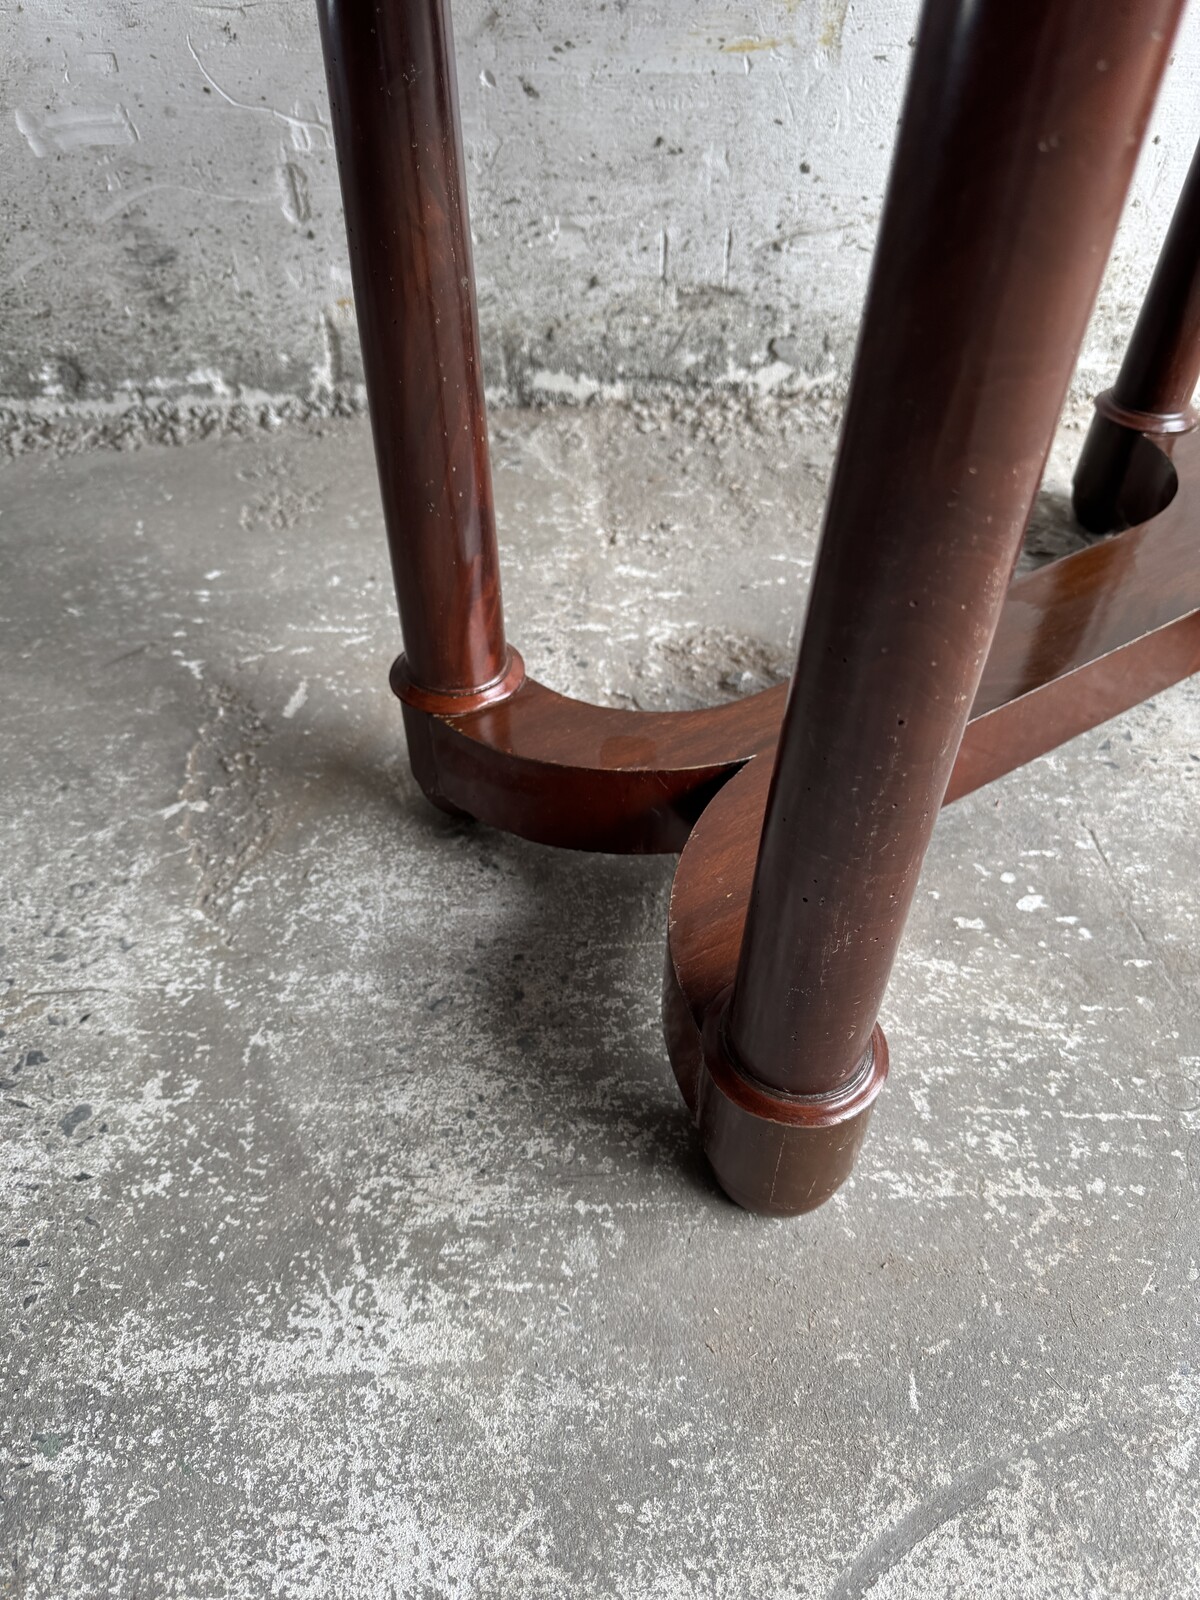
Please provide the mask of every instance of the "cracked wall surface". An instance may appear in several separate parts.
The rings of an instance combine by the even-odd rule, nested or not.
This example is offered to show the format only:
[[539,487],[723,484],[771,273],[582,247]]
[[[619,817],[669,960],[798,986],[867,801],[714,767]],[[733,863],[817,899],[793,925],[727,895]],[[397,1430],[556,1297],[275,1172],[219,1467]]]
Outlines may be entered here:
[[[566,0],[458,0],[454,7],[487,381],[496,398],[577,399],[665,384],[844,385],[877,222],[916,15],[916,0],[767,0],[760,4],[569,5]],[[360,362],[312,0],[218,4],[164,0],[29,0],[0,12],[0,270],[7,309],[0,359],[0,435],[14,451],[45,443],[169,441],[323,415],[361,404]],[[1192,113],[1200,72],[1200,15],[1192,14],[1183,31],[1078,375],[1082,391],[1105,385],[1145,283],[1196,137]]]

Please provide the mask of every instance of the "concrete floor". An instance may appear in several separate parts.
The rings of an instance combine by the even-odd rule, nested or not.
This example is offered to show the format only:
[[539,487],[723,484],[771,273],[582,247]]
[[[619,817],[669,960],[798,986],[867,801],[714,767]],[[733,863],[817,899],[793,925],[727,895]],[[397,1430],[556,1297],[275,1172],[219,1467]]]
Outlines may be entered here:
[[[250,442],[23,462],[0,475],[4,700],[3,1201],[6,1293],[0,1594],[27,1597],[511,1597],[771,1600],[1200,1595],[1200,1228],[1197,900],[1200,683],[1186,685],[954,807],[941,819],[885,1014],[894,1067],[854,1180],[825,1210],[796,1223],[755,1220],[723,1201],[700,1162],[660,1044],[658,994],[670,862],[561,855],[437,815],[411,783],[385,673],[397,642],[366,426],[353,422]],[[791,660],[830,449],[829,418],[729,404],[499,416],[495,446],[511,634],[551,684],[618,703],[683,707],[773,681]]]

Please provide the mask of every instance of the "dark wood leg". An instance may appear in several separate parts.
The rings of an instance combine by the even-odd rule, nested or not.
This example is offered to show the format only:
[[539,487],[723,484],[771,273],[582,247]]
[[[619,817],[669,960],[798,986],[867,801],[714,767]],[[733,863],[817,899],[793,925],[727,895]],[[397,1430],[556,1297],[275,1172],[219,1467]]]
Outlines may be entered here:
[[384,513],[399,604],[405,653],[393,671],[393,686],[407,704],[428,711],[463,712],[512,692],[523,675],[504,633],[469,225],[448,0],[317,0]]
[[1174,495],[1178,480],[1169,458],[1175,438],[1196,428],[1197,416],[1190,403],[1200,377],[1200,147],[1194,157],[1115,386],[1098,397],[1095,414],[1075,473],[1073,498],[1077,518],[1091,533],[1108,534],[1143,523],[1161,511]]
[[[672,896],[664,1002],[671,1060],[720,1182],[742,1205],[776,1214],[809,1210],[847,1177],[888,1064],[877,1015],[938,807],[1200,669],[1200,431],[1180,439],[1172,461],[1155,445],[1189,423],[1200,323],[1194,242],[1200,230],[1200,179],[1194,166],[1117,392],[1144,411],[1103,416],[1164,462],[1179,491],[1155,519],[1009,583],[1026,518],[1183,0],[926,0],[801,654],[785,712],[781,689],[704,711],[660,715],[585,705],[531,680],[504,639],[447,0],[318,0],[378,462],[406,651],[394,670],[414,767],[430,799],[530,838],[583,849],[683,851]],[[1106,494],[1128,513],[1130,474]]]
[[755,1210],[791,1214],[821,1202],[847,1177],[888,1060],[876,1019],[921,866],[993,638],[1034,495],[1181,6],[1172,0],[928,0],[922,20],[800,654],[784,720],[740,947],[714,953],[718,902],[736,897],[721,830],[748,826],[736,796],[754,773],[730,783],[701,822],[682,862],[673,904],[667,1004],[672,1057],[718,1179],[733,1198]]
[[[352,8],[342,0],[319,1],[381,485],[407,650],[393,669],[415,773],[434,802],[545,843],[609,851],[679,850],[717,787],[774,745],[785,698],[782,689],[696,713],[654,714],[595,707],[560,696],[528,677],[503,633],[448,16],[444,0],[371,0]],[[949,793],[964,793],[1188,674],[1200,599],[1200,576],[1190,558],[1195,517],[1182,490],[1167,527],[1130,562],[1085,551],[1014,587]],[[978,161],[1000,163],[1020,130],[994,95],[995,121],[977,130]],[[1075,26],[1091,31],[1079,8],[1058,2],[1054,22],[1064,40]],[[966,39],[977,26],[935,0],[940,26]],[[963,373],[947,372],[945,406],[961,408]],[[896,415],[888,423],[898,441],[912,419]],[[1089,90],[1103,100],[1107,66]],[[933,210],[927,197],[916,208],[924,218]],[[1046,133],[1047,155],[1059,148]]]

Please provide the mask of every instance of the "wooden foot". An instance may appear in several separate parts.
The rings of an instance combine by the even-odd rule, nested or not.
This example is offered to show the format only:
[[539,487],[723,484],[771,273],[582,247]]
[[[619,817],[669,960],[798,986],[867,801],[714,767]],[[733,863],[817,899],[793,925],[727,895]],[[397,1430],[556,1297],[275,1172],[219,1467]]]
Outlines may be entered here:
[[728,1042],[730,983],[742,944],[770,774],[769,760],[759,759],[730,781],[704,812],[683,851],[672,888],[663,997],[664,1031],[676,1080],[699,1131],[703,1149],[724,1191],[743,1208],[774,1215],[794,1215],[820,1206],[848,1179],[888,1070],[888,1048],[881,1027],[874,1026],[858,1070],[831,1093],[793,1094],[766,1087],[740,1069]]

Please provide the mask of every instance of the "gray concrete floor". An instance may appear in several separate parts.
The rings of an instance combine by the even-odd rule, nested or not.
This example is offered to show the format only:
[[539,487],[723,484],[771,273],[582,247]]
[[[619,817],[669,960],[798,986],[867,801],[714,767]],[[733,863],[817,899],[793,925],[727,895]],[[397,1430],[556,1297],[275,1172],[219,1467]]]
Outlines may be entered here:
[[[385,673],[397,641],[367,430],[357,421],[255,441],[21,463],[0,475],[3,687],[2,1195],[6,1300],[0,1593],[34,1597],[680,1597],[1200,1596],[1200,1350],[1197,1333],[1200,1052],[1196,939],[1200,684],[1185,685],[954,807],[942,816],[885,1011],[894,1069],[853,1182],[823,1211],[795,1223],[748,1218],[716,1194],[698,1156],[660,1044],[658,994],[670,862],[561,855],[435,814],[414,790]],[[831,446],[827,417],[724,405],[500,415],[495,444],[511,632],[541,676],[562,689],[638,705],[685,706],[773,681],[791,660]],[[1054,529],[1068,438],[1039,523]]]

